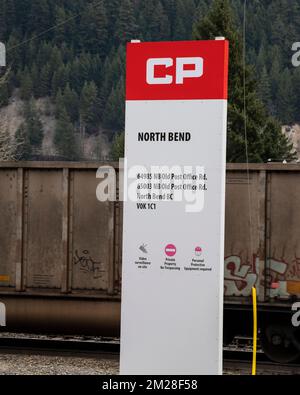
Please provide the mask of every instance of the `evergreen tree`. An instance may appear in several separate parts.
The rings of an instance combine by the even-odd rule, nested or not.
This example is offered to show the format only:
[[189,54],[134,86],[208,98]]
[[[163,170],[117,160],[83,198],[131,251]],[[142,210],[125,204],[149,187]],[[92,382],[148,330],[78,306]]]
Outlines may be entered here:
[[[268,150],[266,144],[269,140],[265,133],[270,133],[270,127],[265,127],[272,123],[266,112],[262,103],[258,98],[256,92],[256,85],[252,68],[243,64],[243,54],[242,41],[238,31],[235,27],[233,13],[228,0],[214,0],[211,8],[207,15],[196,25],[193,36],[197,39],[213,39],[218,36],[224,36],[230,41],[229,88],[228,127],[228,145],[227,160],[231,162],[246,162],[246,156],[244,132],[246,120],[247,125],[249,161],[254,162],[260,162],[264,160],[265,154]],[[278,141],[283,142],[280,127],[272,132],[273,144],[277,145]],[[244,94],[243,81],[244,69],[246,77],[246,101],[247,117],[245,120],[244,106]],[[285,139],[283,148],[284,152],[284,157],[290,156],[290,147]]]
[[291,71],[286,68],[281,75],[279,80],[278,93],[278,115],[280,120],[284,123],[290,124],[295,120],[296,100],[295,93],[293,89],[293,81],[291,77]]
[[117,51],[113,51],[105,61],[103,68],[103,73],[105,77],[100,89],[99,98],[100,112],[102,113],[104,111],[112,91],[112,88],[115,87],[116,83],[120,78],[125,76],[125,49],[122,44]]
[[92,62],[91,55],[87,52],[84,51],[80,56],[79,58],[79,62],[78,67],[79,65],[79,70],[80,77],[83,83],[87,81],[90,81],[90,71],[92,66]]
[[158,1],[157,5],[155,8],[153,15],[153,21],[154,19],[153,28],[153,36],[152,40],[162,40],[162,41],[170,39],[171,31],[170,21],[169,20],[167,14],[166,14],[160,1]]
[[137,31],[137,28],[132,0],[122,0],[119,11],[118,19],[117,20],[115,30],[115,38],[117,43],[123,43],[130,42],[130,40],[134,39]]
[[50,58],[48,61],[49,66],[50,70],[50,73],[53,75],[55,71],[56,71],[58,66],[63,64],[63,59],[62,54],[60,49],[55,45],[52,49]]
[[55,112],[55,117],[58,119],[60,116],[60,112],[61,114],[62,109],[64,109],[64,98],[62,92],[62,91],[59,87],[55,100],[55,107],[56,111]]
[[195,21],[196,23],[195,15],[196,17],[196,2],[193,0],[186,0],[182,3],[184,4],[184,10],[183,19],[184,21],[186,38],[191,40],[192,36],[192,28]]
[[31,6],[29,18],[30,22],[30,27],[31,31],[34,31],[40,33],[46,30],[50,27],[50,17],[49,2],[46,0],[31,0],[30,4]]
[[7,64],[10,65],[19,65],[20,68],[26,68],[22,66],[26,64],[25,63],[23,59],[24,55],[21,50],[19,37],[13,32],[9,37],[8,41],[7,42],[7,49],[6,53],[7,57]]
[[168,18],[160,1],[161,0],[149,0],[143,3],[142,7],[143,7],[139,15],[139,22],[140,32],[138,36],[139,37],[146,41],[150,41],[165,40],[170,38],[170,24]]
[[174,31],[176,15],[176,0],[161,0],[162,5],[165,11],[169,21],[170,25],[170,36],[173,37],[174,35]]
[[24,73],[21,78],[20,85],[20,96],[22,100],[28,100],[32,97],[33,93],[33,86],[32,82],[31,77],[28,70],[26,71],[24,71]]
[[9,101],[10,93],[9,84],[7,80],[8,79],[3,79],[5,80],[1,82],[0,87],[0,106],[4,106],[8,105]]
[[97,126],[99,120],[98,107],[98,92],[96,84],[93,82],[86,82],[81,93],[80,102],[80,114],[81,120],[87,132],[90,133],[94,132]]
[[0,41],[3,41],[6,33],[6,26],[5,9],[5,1],[1,1],[0,4]]
[[300,108],[298,102],[299,98],[298,94],[300,91],[300,67],[299,67],[294,70],[293,79],[293,91],[296,92],[295,99],[295,106],[294,121],[299,123],[300,121]]
[[90,80],[94,81],[96,84],[98,89],[100,88],[103,80],[103,76],[102,74],[103,70],[102,61],[100,57],[100,56],[97,55],[92,57],[89,72]]
[[103,57],[106,53],[108,34],[108,22],[104,0],[100,1],[95,1],[88,6],[85,12],[81,21],[81,30],[82,46],[83,50],[92,53],[100,53]]
[[105,4],[106,12],[108,20],[108,33],[109,47],[111,47],[115,42],[115,28],[117,21],[119,13],[120,4],[120,0],[105,0]]
[[[64,43],[67,43],[68,45],[72,45],[73,40],[76,40],[78,36],[76,33],[76,23],[78,20],[78,18],[74,18],[74,14],[70,11],[66,10],[64,6],[57,6],[54,11],[55,13],[55,21],[54,25],[56,26],[54,40],[56,44],[60,46]],[[66,20],[69,23],[65,23]]]
[[46,65],[42,67],[40,74],[40,81],[38,93],[38,96],[41,97],[49,96],[51,91],[51,85],[52,77],[50,65],[48,62]]
[[291,145],[288,150],[286,148],[287,144],[286,137],[282,133],[277,133],[281,128],[280,123],[273,118],[269,118],[264,128],[262,135],[262,139],[264,147],[262,157],[262,161],[266,162],[270,160],[273,161],[278,161],[289,160],[294,155],[291,155],[292,147]]
[[16,9],[14,0],[1,0],[3,1],[4,11],[5,11],[4,14],[5,24],[4,22],[5,30],[5,35],[12,31],[16,23]]
[[120,158],[124,158],[124,153],[125,137],[125,133],[123,132],[121,133],[117,133],[114,138],[111,151],[112,159],[115,161],[119,161]]
[[108,19],[104,0],[103,0],[99,3],[98,1],[93,7],[93,5],[91,6],[93,10],[94,14],[95,27],[96,35],[98,42],[97,41],[96,51],[94,48],[94,52],[99,52],[102,57],[106,55],[108,44],[107,46],[108,34]]
[[33,100],[25,102],[24,109],[24,116],[25,120],[17,130],[15,135],[16,145],[16,156],[18,160],[30,160],[33,154],[39,154],[41,149],[43,138],[43,127]]
[[70,88],[70,84],[67,84],[66,88],[63,95],[63,104],[70,118],[73,123],[78,121],[79,115],[79,100],[78,96],[76,92]]
[[[276,82],[280,80],[281,71],[281,67],[279,62],[278,59],[274,59],[270,72],[270,76],[271,92],[272,98],[273,100],[277,97],[278,93],[278,82]],[[276,116],[278,112],[276,109]]]
[[267,66],[267,61],[266,63],[267,56],[267,52],[264,44],[261,44],[259,52],[257,56],[256,67],[257,71],[260,73],[262,72],[263,68],[266,68]]
[[259,94],[261,99],[264,103],[271,114],[273,112],[272,103],[271,87],[270,80],[266,67],[264,66],[262,69],[261,76],[259,82]]
[[[173,39],[176,40],[181,40],[190,38],[191,37],[187,37],[185,25],[184,21],[182,17],[185,13],[185,5],[183,1],[184,0],[176,0],[175,3],[175,21],[173,29]],[[191,28],[190,30],[190,35],[191,33]]]
[[55,30],[55,37],[54,39],[56,44],[60,45],[65,41],[67,36],[66,27],[66,23],[63,22],[67,20],[67,14],[65,8],[59,6],[55,8],[55,25],[57,26]]
[[40,70],[48,63],[50,58],[51,58],[52,48],[50,43],[45,41],[43,41],[40,46],[37,54],[34,55],[35,62]]
[[62,64],[57,66],[57,70],[54,74],[52,78],[51,87],[52,96],[55,97],[57,93],[59,88],[64,90],[69,80],[69,70],[67,66],[62,63]]
[[29,100],[31,101],[25,103],[24,111],[25,123],[29,140],[30,145],[34,148],[35,152],[38,152],[41,147],[43,140],[44,134],[43,130],[43,126],[33,100]]
[[[31,86],[32,91],[29,97],[35,96],[33,97],[37,98],[39,96],[40,90],[40,85],[39,72],[36,64],[34,63],[31,68],[30,78]],[[28,89],[28,93],[30,93],[29,91],[29,87]],[[21,79],[22,81],[22,78]]]
[[125,79],[121,78],[116,86],[112,88],[112,90],[107,102],[103,115],[103,119],[104,125],[110,128],[116,129],[120,129],[124,128],[125,109],[124,108],[125,99],[124,94],[124,80]]
[[64,159],[69,160],[77,160],[79,157],[79,151],[74,131],[74,128],[65,108],[61,108],[60,115],[56,125],[54,142],[56,146],[58,152]]

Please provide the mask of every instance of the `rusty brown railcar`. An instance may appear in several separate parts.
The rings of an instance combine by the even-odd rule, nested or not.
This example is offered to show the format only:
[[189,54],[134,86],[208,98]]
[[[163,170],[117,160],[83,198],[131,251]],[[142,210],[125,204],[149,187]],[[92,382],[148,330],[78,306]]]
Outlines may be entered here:
[[[0,301],[6,306],[7,324],[5,330],[114,336],[119,335],[120,313],[122,222],[122,204],[118,202],[99,202],[96,197],[96,189],[100,181],[95,175],[99,166],[113,167],[118,178],[118,165],[93,163],[19,162],[20,163],[0,163]],[[262,343],[265,350],[275,361],[290,361],[300,356],[300,341],[299,330],[291,325],[292,304],[300,298],[300,192],[300,165],[269,164],[265,165],[228,165],[226,203],[225,292],[225,315],[224,338],[227,342],[235,335],[251,332],[251,291],[253,286],[257,287],[259,302],[259,319]]]

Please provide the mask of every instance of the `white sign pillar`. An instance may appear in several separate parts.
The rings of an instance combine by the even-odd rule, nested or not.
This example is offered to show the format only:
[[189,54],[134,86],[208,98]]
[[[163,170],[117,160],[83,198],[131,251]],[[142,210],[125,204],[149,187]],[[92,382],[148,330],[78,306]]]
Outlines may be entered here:
[[142,43],[130,43],[127,48],[126,135],[127,184],[124,209],[121,346],[121,374],[187,375],[198,374],[222,374],[222,362],[224,234],[227,101],[228,58],[228,42],[224,40],[213,41]]

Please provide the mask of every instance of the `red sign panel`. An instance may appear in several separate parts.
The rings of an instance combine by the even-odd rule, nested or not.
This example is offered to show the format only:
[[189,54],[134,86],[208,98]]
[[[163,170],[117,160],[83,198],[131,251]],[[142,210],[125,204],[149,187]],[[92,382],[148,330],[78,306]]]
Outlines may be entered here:
[[227,40],[216,40],[214,41],[193,41],[171,42],[131,43],[127,45],[127,67],[126,100],[192,100],[227,99],[229,44]]

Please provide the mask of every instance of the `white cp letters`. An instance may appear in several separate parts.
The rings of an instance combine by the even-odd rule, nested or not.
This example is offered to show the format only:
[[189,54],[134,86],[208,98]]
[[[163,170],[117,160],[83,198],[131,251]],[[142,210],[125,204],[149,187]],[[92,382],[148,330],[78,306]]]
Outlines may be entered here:
[[[186,78],[201,78],[203,74],[204,70],[204,62],[203,58],[199,57],[182,57],[180,58],[176,58],[176,74],[175,83],[179,85],[183,84]],[[153,58],[147,60],[147,73],[146,80],[149,85],[169,85],[174,82],[174,78],[171,74],[167,74],[163,77],[155,77],[155,70],[157,66],[164,66],[166,69],[174,65],[174,60],[171,58]],[[186,69],[186,66],[194,66],[193,69]]]

